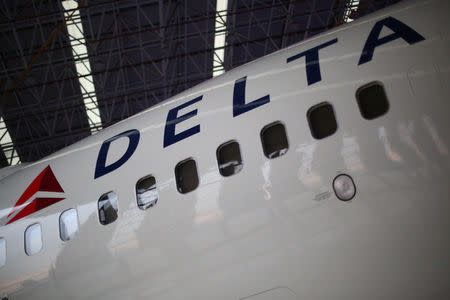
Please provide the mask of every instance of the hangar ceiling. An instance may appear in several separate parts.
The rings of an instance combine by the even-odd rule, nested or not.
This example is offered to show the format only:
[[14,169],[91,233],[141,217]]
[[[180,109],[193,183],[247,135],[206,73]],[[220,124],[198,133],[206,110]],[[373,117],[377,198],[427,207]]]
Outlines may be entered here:
[[[46,0],[39,1],[23,0],[11,1],[3,0],[0,5],[0,146],[0,167],[37,160],[151,106],[216,75],[295,43],[349,20],[350,10],[359,7],[358,12],[351,15],[353,19],[399,1],[395,0],[219,0],[89,0],[74,1]],[[68,24],[60,26],[66,18]]]

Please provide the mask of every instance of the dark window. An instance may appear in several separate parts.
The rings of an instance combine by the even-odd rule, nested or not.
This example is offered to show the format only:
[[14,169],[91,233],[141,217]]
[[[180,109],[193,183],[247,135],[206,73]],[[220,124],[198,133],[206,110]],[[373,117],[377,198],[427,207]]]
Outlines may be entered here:
[[377,82],[373,82],[362,87],[357,90],[356,96],[359,108],[362,116],[366,119],[370,120],[381,116],[387,112],[389,108],[389,104],[383,86]]
[[99,218],[99,220],[102,225],[106,225],[111,223],[115,221],[117,219],[118,205],[118,197],[116,193],[112,191],[107,193],[106,193],[101,196],[98,202]]
[[284,125],[279,122],[275,122],[264,127],[261,132],[261,137],[263,149],[265,156],[271,159],[284,155],[287,151],[289,146],[288,147],[288,142]]
[[335,116],[333,108],[329,103],[324,102],[313,107],[308,110],[307,115],[308,120],[312,136],[316,139],[322,139],[331,135],[335,133],[337,129],[337,125]]
[[148,207],[152,207],[157,204],[158,198],[158,193],[156,187],[156,179],[152,176],[147,176],[142,178],[137,182],[136,187],[136,194],[138,207],[143,210],[150,208]]
[[225,143],[218,147],[217,153],[217,157],[220,174],[223,176],[230,176],[238,173],[243,169],[243,165],[240,152],[240,148],[238,143],[234,141],[229,142]]
[[196,164],[193,159],[188,159],[179,163],[178,163],[175,169],[175,173],[177,188],[180,193],[187,193],[196,189],[199,183]]

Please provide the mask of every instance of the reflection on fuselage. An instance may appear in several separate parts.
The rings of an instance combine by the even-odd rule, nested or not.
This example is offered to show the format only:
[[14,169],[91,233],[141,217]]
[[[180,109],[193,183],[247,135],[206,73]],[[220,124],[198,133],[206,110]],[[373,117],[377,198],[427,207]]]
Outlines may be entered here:
[[387,134],[386,130],[384,126],[380,126],[378,129],[378,137],[382,144],[383,144],[385,153],[387,158],[388,158],[392,161],[397,162],[403,162],[402,158],[397,152],[393,150]]

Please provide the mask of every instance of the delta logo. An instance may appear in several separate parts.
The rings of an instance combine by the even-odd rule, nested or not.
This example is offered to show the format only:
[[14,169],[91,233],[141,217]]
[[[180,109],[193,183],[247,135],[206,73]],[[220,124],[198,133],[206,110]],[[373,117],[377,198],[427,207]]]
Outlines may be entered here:
[[65,193],[55,176],[50,166],[47,166],[33,181],[26,189],[15,204],[11,211],[6,218],[12,218],[5,224],[7,225],[26,217],[34,213],[65,199],[61,193]]

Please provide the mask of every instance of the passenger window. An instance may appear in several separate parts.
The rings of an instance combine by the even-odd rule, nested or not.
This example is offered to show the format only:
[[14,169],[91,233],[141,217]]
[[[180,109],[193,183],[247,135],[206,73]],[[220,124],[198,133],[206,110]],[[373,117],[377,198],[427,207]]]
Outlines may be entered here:
[[25,231],[25,250],[26,254],[30,256],[35,254],[39,252],[42,248],[43,243],[42,240],[42,236],[41,225],[37,223],[36,224],[30,225]]
[[335,133],[337,129],[337,125],[335,116],[333,108],[331,104],[324,102],[313,107],[308,110],[307,115],[308,120],[312,136],[316,139],[322,139],[331,135]]
[[286,132],[284,125],[279,122],[275,122],[264,127],[261,132],[261,138],[263,149],[265,156],[271,159],[284,155],[287,151],[289,147]]
[[0,238],[0,268],[4,266],[6,263],[6,240],[4,238]]
[[196,164],[193,159],[188,159],[179,163],[178,163],[175,169],[175,173],[177,188],[180,193],[187,193],[196,189],[199,183]]
[[78,231],[78,218],[76,209],[71,209],[64,211],[60,216],[59,222],[60,228],[60,237],[62,241],[68,241],[72,239]]
[[152,176],[147,176],[142,178],[137,182],[136,187],[136,194],[138,207],[143,210],[145,210],[157,204],[158,198],[158,193],[156,187],[156,179]]
[[225,143],[218,147],[217,152],[217,158],[220,174],[223,176],[230,176],[238,173],[243,169],[243,165],[240,152],[240,148],[238,143],[234,141],[230,141]]
[[99,218],[99,220],[102,225],[106,225],[111,223],[115,221],[117,219],[118,205],[118,197],[116,193],[112,191],[107,193],[106,193],[101,196],[98,202]]
[[357,102],[362,116],[366,119],[371,120],[381,116],[387,112],[389,108],[389,104],[387,98],[384,88],[379,82],[373,82],[359,88],[356,93]]

